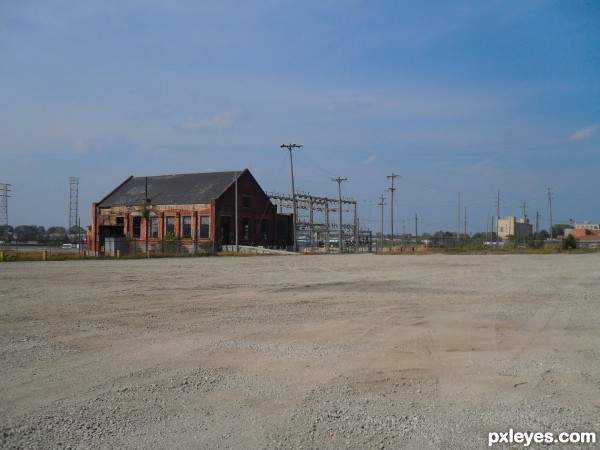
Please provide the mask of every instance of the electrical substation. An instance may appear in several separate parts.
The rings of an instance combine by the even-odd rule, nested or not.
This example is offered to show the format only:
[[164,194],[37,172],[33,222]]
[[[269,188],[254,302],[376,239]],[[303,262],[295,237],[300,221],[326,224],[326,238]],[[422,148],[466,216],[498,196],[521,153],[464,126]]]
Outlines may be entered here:
[[[372,234],[370,230],[360,228],[356,201],[351,199],[337,199],[315,196],[306,192],[296,192],[295,200],[297,213],[296,226],[296,233],[299,250],[307,252],[339,252],[340,226],[339,217],[342,217],[341,232],[343,251],[356,252],[372,252]],[[272,192],[267,194],[271,201],[275,203],[280,214],[293,214],[294,200],[291,195]],[[332,220],[334,216],[338,216],[338,221]]]

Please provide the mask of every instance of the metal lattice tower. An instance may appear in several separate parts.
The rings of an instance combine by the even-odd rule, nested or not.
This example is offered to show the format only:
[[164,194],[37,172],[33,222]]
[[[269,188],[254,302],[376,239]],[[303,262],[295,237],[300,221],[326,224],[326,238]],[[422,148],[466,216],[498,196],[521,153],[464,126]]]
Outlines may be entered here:
[[73,226],[78,226],[78,190],[79,178],[75,177],[69,177],[70,190],[70,194],[69,223],[68,233],[70,233]]
[[8,198],[11,197],[7,194],[10,192],[10,184],[4,183],[0,183],[0,225],[4,225],[6,233],[8,230]]

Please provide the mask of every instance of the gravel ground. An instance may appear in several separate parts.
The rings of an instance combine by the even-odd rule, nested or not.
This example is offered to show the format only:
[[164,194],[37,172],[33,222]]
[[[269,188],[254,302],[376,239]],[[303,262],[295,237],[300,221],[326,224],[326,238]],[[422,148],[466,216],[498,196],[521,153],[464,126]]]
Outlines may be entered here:
[[[184,258],[180,259],[0,263],[0,447],[8,449],[225,448],[437,448],[476,449],[488,447],[488,432],[596,432],[600,438],[600,254],[560,255],[378,255]],[[590,448],[594,445],[533,444],[529,448]],[[525,448],[517,444],[499,444],[492,448]]]

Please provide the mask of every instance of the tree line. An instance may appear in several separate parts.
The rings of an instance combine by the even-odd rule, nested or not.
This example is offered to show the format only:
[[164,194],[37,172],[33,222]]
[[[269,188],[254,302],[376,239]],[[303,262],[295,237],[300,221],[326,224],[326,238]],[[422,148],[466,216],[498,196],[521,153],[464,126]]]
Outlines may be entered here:
[[14,242],[23,243],[28,242],[49,243],[55,243],[60,244],[75,241],[79,238],[84,239],[86,234],[86,230],[80,227],[74,226],[68,231],[66,227],[60,226],[52,226],[47,228],[37,225],[19,225],[14,227],[10,225],[0,225],[0,240],[9,243]]

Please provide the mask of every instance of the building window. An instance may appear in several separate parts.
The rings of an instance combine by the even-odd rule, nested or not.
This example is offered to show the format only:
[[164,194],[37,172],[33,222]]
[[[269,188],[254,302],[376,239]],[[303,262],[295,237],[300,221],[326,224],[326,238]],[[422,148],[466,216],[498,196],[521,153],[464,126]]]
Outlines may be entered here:
[[250,219],[248,218],[243,218],[242,221],[242,225],[243,231],[242,229],[243,234],[242,239],[247,240],[251,239],[250,238]]
[[133,216],[132,237],[135,238],[140,238],[141,236],[141,223],[142,217],[140,216]]
[[242,207],[245,208],[250,208],[251,206],[251,197],[245,196],[243,196],[242,199]]
[[159,224],[158,217],[153,217],[151,218],[150,219],[150,237],[153,238],[158,238]]
[[192,224],[192,217],[190,216],[182,216],[181,229],[181,236],[185,238],[190,238],[191,236]]
[[116,217],[116,225],[119,226],[124,226],[124,217],[120,216],[118,217]]
[[210,217],[208,216],[200,216],[199,231],[199,238],[202,239],[209,239],[210,237]]
[[175,217],[173,216],[167,216],[165,219],[165,234],[169,234],[170,233],[175,234]]

